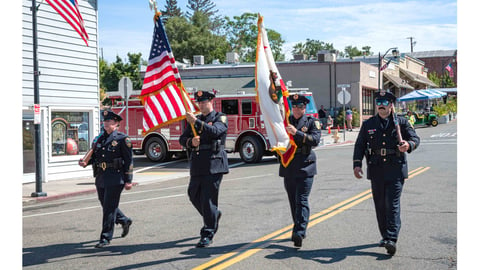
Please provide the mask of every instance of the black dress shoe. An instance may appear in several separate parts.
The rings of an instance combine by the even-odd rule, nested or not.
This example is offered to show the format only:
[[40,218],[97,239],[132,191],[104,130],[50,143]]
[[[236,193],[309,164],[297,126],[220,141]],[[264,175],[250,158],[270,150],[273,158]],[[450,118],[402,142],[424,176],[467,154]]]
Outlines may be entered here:
[[387,241],[387,239],[384,239],[380,240],[380,241],[378,246],[381,247],[385,247],[385,245]]
[[109,245],[110,242],[106,239],[101,239],[95,246],[95,248],[102,248],[108,245]]
[[130,219],[128,219],[125,224],[122,224],[122,228],[123,230],[121,236],[122,238],[127,236],[129,232],[129,229],[132,223],[132,220]]
[[390,240],[388,240],[387,242],[386,240],[385,247],[386,249],[388,254],[393,256],[396,252],[396,243],[394,241]]
[[301,247],[302,245],[303,238],[299,235],[299,234],[295,233],[292,235],[292,239],[294,243],[295,248],[296,247]]
[[200,248],[207,247],[214,241],[211,238],[207,237],[202,237],[198,243],[197,242],[196,247]]
[[214,231],[214,235],[217,231],[219,226],[219,222],[222,215],[221,211],[219,211],[218,218],[217,217],[216,227]]

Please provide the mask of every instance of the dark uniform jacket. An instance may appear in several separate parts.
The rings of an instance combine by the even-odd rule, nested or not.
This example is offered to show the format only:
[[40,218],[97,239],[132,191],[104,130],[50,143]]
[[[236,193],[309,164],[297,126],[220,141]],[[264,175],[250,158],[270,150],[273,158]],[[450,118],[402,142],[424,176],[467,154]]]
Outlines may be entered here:
[[297,130],[296,134],[293,137],[297,147],[297,149],[293,159],[286,168],[281,165],[279,175],[282,177],[310,177],[316,175],[317,172],[316,167],[316,156],[312,148],[318,145],[320,140],[321,135],[320,124],[319,120],[313,117],[303,115],[300,119],[296,120],[293,115],[290,114],[289,121]]
[[226,115],[214,110],[205,116],[198,114],[194,127],[200,137],[200,144],[197,148],[192,146],[192,139],[194,136],[191,127],[189,123],[180,137],[179,141],[182,146],[186,147],[189,155],[190,171],[191,176],[195,176],[215,174],[224,174],[228,173],[228,163],[227,154],[224,148],[228,128]]
[[[378,114],[365,121],[364,121],[358,135],[355,145],[353,159],[353,167],[361,167],[364,155],[367,161],[367,179],[395,179],[402,180],[408,178],[408,169],[406,155],[398,150],[398,142],[397,135],[392,115],[388,117],[388,125],[386,127],[384,121]],[[409,153],[416,149],[420,143],[420,139],[406,118],[398,117],[402,138],[409,143]],[[389,169],[387,174],[385,174],[385,168]]]
[[95,185],[102,187],[120,185],[127,183],[131,183],[133,178],[133,152],[131,143],[129,137],[122,133],[115,130],[109,135],[103,130],[101,134],[95,138],[92,144],[93,154],[88,164],[92,164],[95,178],[96,176]]

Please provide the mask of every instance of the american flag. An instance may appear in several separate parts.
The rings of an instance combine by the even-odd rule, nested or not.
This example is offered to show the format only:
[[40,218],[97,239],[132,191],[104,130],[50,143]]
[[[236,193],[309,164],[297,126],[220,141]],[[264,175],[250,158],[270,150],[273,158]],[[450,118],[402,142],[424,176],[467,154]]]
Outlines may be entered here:
[[78,8],[78,4],[77,0],[46,0],[46,2],[64,18],[73,28],[81,37],[85,42],[88,47],[88,40],[89,38],[87,32],[85,28],[83,19]]
[[184,88],[178,70],[176,66],[174,57],[166,35],[164,27],[159,16],[156,15],[154,31],[147,69],[145,75],[142,90],[140,97],[144,105],[143,124],[143,134],[146,134],[153,130],[174,122],[184,119],[187,111],[197,112],[199,108],[192,102]]
[[454,76],[454,75],[453,69],[451,63],[449,63],[445,68],[449,73],[449,77],[453,78]]
[[380,68],[380,71],[382,71],[386,69],[390,63],[391,61],[391,59],[389,59],[389,61],[384,65]]

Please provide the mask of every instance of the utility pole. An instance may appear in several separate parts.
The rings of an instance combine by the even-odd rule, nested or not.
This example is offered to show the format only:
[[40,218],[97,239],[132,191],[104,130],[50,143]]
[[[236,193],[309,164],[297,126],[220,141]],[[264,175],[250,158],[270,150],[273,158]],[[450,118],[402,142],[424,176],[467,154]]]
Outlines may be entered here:
[[[33,41],[33,63],[34,85],[34,109],[39,111],[34,113],[40,114],[40,105],[39,82],[39,76],[40,74],[38,66],[37,49],[38,49],[37,34],[37,11],[36,0],[32,0],[32,27],[33,35],[32,33]],[[36,176],[35,174],[36,182],[36,191],[31,194],[32,197],[43,197],[48,195],[42,191],[43,174],[42,161],[41,127],[41,123],[37,118],[34,122],[35,138],[35,156]]]
[[413,54],[413,48],[416,43],[417,42],[413,41],[414,37],[408,37],[405,39],[410,39],[411,54],[412,52]]

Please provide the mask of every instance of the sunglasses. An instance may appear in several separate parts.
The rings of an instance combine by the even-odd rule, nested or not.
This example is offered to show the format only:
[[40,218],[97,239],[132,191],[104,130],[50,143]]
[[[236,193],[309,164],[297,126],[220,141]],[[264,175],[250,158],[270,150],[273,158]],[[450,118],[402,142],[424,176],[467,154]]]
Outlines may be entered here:
[[292,105],[293,108],[297,108],[301,109],[305,108],[305,105],[303,104],[299,104],[295,105]]
[[390,102],[389,100],[376,100],[376,105],[379,106],[383,106],[381,105],[385,106],[387,106],[391,103]]

